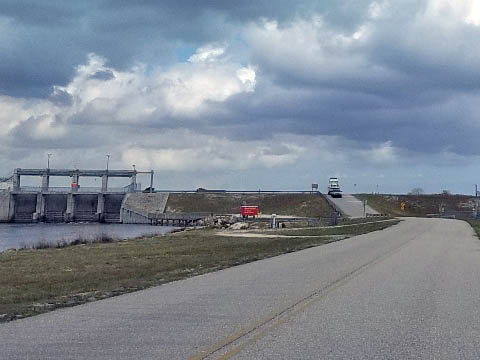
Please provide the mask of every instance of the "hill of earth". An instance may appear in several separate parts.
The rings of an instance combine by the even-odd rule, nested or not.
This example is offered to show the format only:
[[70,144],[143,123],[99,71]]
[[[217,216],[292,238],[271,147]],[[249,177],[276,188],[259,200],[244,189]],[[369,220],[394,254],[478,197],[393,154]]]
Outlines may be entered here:
[[274,194],[254,193],[256,194],[236,193],[170,193],[166,206],[165,212],[169,213],[174,212],[210,212],[216,214],[239,214],[241,205],[255,205],[259,206],[259,211],[264,214],[289,215],[303,217],[329,217],[331,213],[332,209],[323,196],[317,193],[309,194],[284,194],[278,193]]

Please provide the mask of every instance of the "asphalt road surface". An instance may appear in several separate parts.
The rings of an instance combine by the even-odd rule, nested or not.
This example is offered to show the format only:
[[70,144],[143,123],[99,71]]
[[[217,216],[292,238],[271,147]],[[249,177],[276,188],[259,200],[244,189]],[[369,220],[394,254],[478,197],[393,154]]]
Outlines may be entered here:
[[0,325],[0,358],[5,359],[259,359],[480,359],[480,242],[465,222],[441,219],[417,219],[411,218],[385,230],[351,238],[346,240],[236,267],[143,291]]
[[[365,216],[363,202],[352,195],[347,194],[343,194],[342,198],[333,198],[328,195],[330,200],[339,208],[343,211],[346,216],[353,218],[360,218]],[[367,204],[365,208],[367,214],[378,214],[378,212],[373,209]]]

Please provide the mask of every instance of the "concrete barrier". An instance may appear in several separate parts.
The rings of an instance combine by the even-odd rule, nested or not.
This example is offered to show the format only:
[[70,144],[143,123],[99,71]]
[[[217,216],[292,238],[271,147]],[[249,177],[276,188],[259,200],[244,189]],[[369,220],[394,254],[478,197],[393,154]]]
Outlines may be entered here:
[[10,192],[6,191],[0,191],[0,222],[9,222],[13,221],[14,214],[14,210],[13,203],[12,201]]

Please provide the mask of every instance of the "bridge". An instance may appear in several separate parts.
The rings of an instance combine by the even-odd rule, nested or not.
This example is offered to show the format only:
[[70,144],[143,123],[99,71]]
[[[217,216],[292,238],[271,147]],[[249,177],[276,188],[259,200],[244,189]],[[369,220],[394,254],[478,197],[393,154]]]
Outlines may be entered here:
[[[31,222],[45,221],[51,222],[94,221],[115,223],[120,221],[121,207],[126,194],[141,191],[137,179],[137,174],[150,174],[150,191],[153,191],[153,170],[147,172],[132,170],[91,170],[69,169],[25,169],[17,168],[10,177],[0,178],[4,181],[12,182],[11,190],[0,192],[0,221]],[[50,187],[50,177],[71,177],[71,187]],[[82,187],[79,180],[84,177],[94,177],[101,178],[101,187]],[[23,176],[37,176],[41,178],[41,186],[22,186],[21,180]],[[114,188],[108,186],[109,178],[130,178],[128,186]]]

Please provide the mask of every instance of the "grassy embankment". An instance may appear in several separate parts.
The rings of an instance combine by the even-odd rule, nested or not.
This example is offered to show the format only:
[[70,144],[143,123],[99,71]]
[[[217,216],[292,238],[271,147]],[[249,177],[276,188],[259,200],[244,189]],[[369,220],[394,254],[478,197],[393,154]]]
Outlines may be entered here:
[[202,193],[190,194],[170,194],[166,207],[166,212],[211,212],[215,214],[232,214],[239,213],[241,205],[257,205],[262,213],[267,214],[289,215],[303,217],[329,217],[332,210],[324,198],[318,195],[310,194],[240,194]]
[[471,225],[475,232],[478,238],[480,239],[480,219],[467,219],[466,221]]
[[[367,200],[369,205],[380,213],[387,214],[391,216],[425,216],[429,214],[438,214],[442,208],[446,211],[471,211],[473,204],[473,197],[464,195],[437,194],[423,195],[399,195],[377,194],[356,194],[355,196],[361,200]],[[404,210],[401,210],[401,203],[405,203]]]
[[350,236],[363,234],[384,229],[398,223],[399,219],[385,219],[379,220],[370,220],[369,222],[355,223],[337,226],[322,228],[313,228],[297,229],[279,230],[272,233],[291,236],[299,235],[299,231],[304,236],[328,236],[341,235]]
[[[0,254],[0,321],[6,321],[21,317],[33,315],[61,307],[71,306],[149,287],[249,262],[328,243],[339,239],[338,234],[346,237],[382,229],[397,222],[396,221],[371,224],[358,224],[344,227],[330,228],[305,229],[292,232],[285,230],[277,232],[287,237],[270,238],[260,237],[224,237],[211,230],[197,230],[127,241],[35,250],[8,251]],[[331,238],[327,235],[338,235]],[[307,235],[311,237],[299,237]]]

